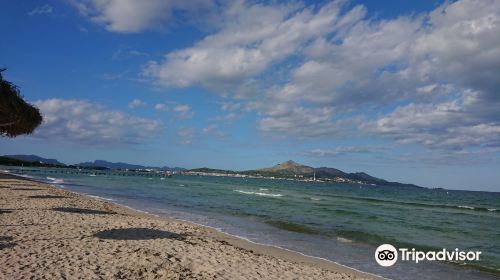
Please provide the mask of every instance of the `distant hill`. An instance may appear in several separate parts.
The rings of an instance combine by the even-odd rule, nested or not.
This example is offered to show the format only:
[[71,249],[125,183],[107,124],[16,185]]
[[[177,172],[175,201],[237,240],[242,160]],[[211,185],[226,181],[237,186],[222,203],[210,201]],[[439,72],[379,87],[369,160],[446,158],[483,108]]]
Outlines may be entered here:
[[81,167],[93,169],[154,169],[166,171],[176,171],[176,172],[185,170],[185,168],[177,167],[170,167],[166,166],[160,167],[145,166],[120,162],[111,162],[104,160],[96,160],[92,162],[83,162],[78,164],[72,165],[66,165],[62,163],[55,159],[49,159],[45,158],[35,155],[5,155],[0,157],[0,165],[28,166],[62,167],[75,168],[78,166]]
[[318,167],[320,168],[315,168],[316,176],[323,177],[333,176],[340,177],[347,177],[348,175],[348,174],[338,169],[326,167]]
[[300,164],[297,163],[291,160],[281,163],[269,168],[263,168],[256,171],[273,172],[281,173],[298,174],[308,174],[313,172],[314,168]]
[[32,162],[36,162],[48,164],[59,165],[66,165],[62,163],[55,159],[51,159],[45,158],[35,155],[4,155],[4,157],[5,157],[22,161]]
[[0,165],[15,166],[22,166],[26,167],[30,166],[39,167],[64,167],[64,165],[59,165],[47,163],[45,163],[38,161],[29,161],[21,160],[9,157],[1,156],[0,157]]
[[161,170],[168,171],[175,171],[177,172],[186,170],[186,168],[178,167],[172,167],[164,166],[160,168]]
[[363,172],[347,173],[335,168],[325,167],[316,168],[298,163],[291,160],[277,164],[271,167],[253,170],[241,171],[236,171],[204,168],[192,169],[188,171],[196,172],[211,173],[232,175],[239,174],[245,175],[266,177],[281,178],[312,179],[315,178],[319,180],[328,181],[350,183],[359,183],[379,185],[393,186],[420,187],[412,184],[406,184],[395,182],[390,182],[380,178],[375,177]]
[[184,168],[176,167],[166,167],[168,166],[160,167],[156,167],[139,165],[120,162],[111,162],[104,160],[95,160],[92,162],[84,162],[77,164],[78,166],[89,167],[99,167],[113,169],[156,169],[168,171],[180,171],[185,170]]

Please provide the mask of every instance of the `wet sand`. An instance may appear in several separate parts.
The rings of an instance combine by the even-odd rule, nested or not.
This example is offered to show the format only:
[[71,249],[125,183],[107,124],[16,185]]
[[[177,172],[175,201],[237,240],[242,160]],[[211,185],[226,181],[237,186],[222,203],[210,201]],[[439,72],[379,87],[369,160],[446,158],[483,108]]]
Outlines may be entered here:
[[377,277],[327,261],[270,246],[259,245],[192,223],[145,214],[119,205],[70,192],[48,185],[0,173],[0,279],[373,279]]

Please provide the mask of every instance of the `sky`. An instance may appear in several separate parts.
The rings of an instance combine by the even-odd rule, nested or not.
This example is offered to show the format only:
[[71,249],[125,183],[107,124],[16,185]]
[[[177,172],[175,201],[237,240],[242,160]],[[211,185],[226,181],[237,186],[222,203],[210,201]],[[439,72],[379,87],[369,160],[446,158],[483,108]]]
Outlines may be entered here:
[[18,85],[25,99],[39,107],[45,122],[31,135],[14,138],[0,138],[0,154],[34,154],[71,164],[99,159],[155,166],[206,167],[239,170],[267,167],[291,159],[307,165],[333,167],[349,172],[363,171],[386,180],[452,189],[500,191],[500,0],[420,1],[272,1],[152,0],[144,1],[122,0],[39,0],[35,1],[2,1],[0,13],[0,68],[7,68],[4,78]]

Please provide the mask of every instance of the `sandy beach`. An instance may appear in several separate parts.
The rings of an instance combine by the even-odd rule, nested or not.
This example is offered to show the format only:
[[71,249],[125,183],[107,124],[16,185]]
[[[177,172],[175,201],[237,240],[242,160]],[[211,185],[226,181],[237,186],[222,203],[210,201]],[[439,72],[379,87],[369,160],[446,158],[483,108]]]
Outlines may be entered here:
[[0,279],[374,279],[372,275],[362,273],[334,263],[269,246],[258,245],[217,231],[213,229],[186,222],[145,214],[119,205],[63,190],[49,185],[0,173]]

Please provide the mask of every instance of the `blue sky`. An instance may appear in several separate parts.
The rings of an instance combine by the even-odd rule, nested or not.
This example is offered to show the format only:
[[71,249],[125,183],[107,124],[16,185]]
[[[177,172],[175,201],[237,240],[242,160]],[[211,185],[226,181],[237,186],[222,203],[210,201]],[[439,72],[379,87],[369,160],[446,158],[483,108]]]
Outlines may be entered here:
[[496,1],[290,1],[174,1],[60,0],[54,1],[4,1],[1,12],[0,66],[8,69],[3,76],[19,86],[25,98],[40,107],[46,122],[32,135],[0,140],[0,154],[35,154],[71,163],[101,159],[159,166],[208,167],[240,170],[265,167],[290,159],[312,166],[331,166],[350,172],[363,171],[380,178],[432,187],[500,191],[500,78],[500,3]]

